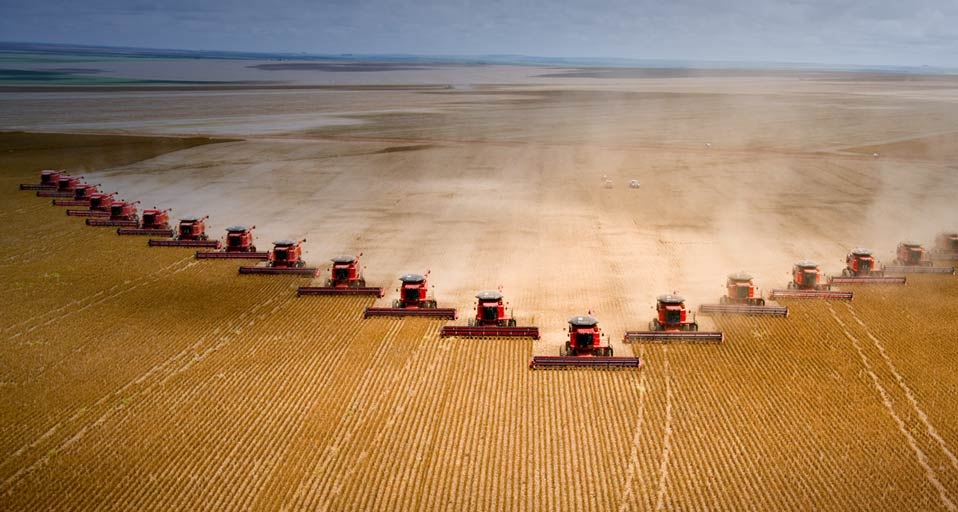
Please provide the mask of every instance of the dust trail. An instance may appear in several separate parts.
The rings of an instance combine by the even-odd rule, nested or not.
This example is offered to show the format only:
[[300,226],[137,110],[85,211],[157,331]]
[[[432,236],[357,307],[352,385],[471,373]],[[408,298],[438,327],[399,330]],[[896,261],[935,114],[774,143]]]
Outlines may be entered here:
[[[639,403],[637,423],[632,440],[629,460],[630,462],[627,472],[627,476],[620,501],[619,510],[624,511],[629,509],[628,501],[631,496],[631,490],[635,475],[639,465],[638,454],[643,421],[646,392],[646,372],[642,372],[639,383]],[[643,347],[639,353],[640,360],[644,360],[645,355]]]
[[656,510],[664,510],[666,506],[665,503],[665,494],[668,481],[668,466],[672,449],[671,443],[672,431],[672,392],[669,361],[668,358],[668,348],[666,345],[663,349],[663,374],[665,375],[666,389],[666,413],[665,430],[663,440],[663,447],[660,468],[660,477],[658,486]]
[[874,336],[863,321],[857,315],[853,307],[849,304],[844,304],[848,309],[857,323],[864,329],[866,334],[880,353],[888,368],[894,376],[899,386],[902,390],[918,416],[925,426],[928,433],[938,444],[950,461],[954,469],[958,470],[958,459],[952,451],[948,448],[946,443],[932,424],[926,413],[920,406],[916,397],[912,391],[904,381],[904,379],[892,362],[884,347],[883,343]]
[[905,423],[895,411],[890,396],[881,383],[861,345],[858,339],[849,332],[846,325],[837,315],[830,302],[825,302],[835,321],[840,325],[846,337],[851,341],[859,356],[863,366],[881,397],[883,404],[915,453],[917,461],[925,470],[926,478],[938,492],[941,500],[947,509],[951,511],[958,511],[958,506],[947,496],[947,490],[938,478],[934,470],[930,465],[927,456],[917,443],[914,437],[907,427]]

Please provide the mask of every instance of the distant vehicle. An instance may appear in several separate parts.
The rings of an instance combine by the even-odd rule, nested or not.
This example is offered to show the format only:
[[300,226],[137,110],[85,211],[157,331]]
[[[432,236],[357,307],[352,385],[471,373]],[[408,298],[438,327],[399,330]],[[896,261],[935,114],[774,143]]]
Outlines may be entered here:
[[631,181],[630,179],[629,186],[631,188],[640,188],[640,184],[638,180],[634,179],[632,179]]

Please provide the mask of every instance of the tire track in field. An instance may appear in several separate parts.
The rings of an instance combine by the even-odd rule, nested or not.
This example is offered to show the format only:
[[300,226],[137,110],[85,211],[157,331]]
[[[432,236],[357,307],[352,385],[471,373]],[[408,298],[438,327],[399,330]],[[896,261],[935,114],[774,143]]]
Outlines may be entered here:
[[[623,490],[619,502],[618,510],[623,511],[630,509],[630,501],[633,481],[641,463],[638,456],[640,447],[646,395],[646,372],[641,372],[639,383],[639,399],[637,420],[631,443],[631,448],[629,458],[629,464],[626,475],[626,479],[622,487]],[[645,355],[644,346],[641,346],[639,355],[640,361],[645,359]]]
[[866,335],[872,342],[881,355],[883,360],[912,407],[924,425],[929,435],[936,441],[943,452],[946,455],[954,469],[958,470],[958,458],[948,447],[945,441],[931,422],[925,411],[921,408],[915,395],[911,389],[905,382],[903,377],[893,363],[885,348],[884,344],[876,337],[872,333],[865,323],[858,317],[853,306],[846,303],[845,305],[851,314],[854,320],[863,328]]
[[[52,457],[79,441],[93,428],[101,425],[124,408],[107,404],[125,391],[145,382],[152,377],[155,380],[128,397],[130,399],[146,395],[154,389],[163,385],[174,376],[187,370],[198,362],[215,353],[238,337],[249,323],[248,319],[253,315],[265,316],[259,312],[277,300],[282,301],[275,307],[281,307],[296,297],[292,296],[281,297],[275,296],[255,305],[235,318],[224,329],[228,334],[219,338],[218,342],[200,353],[193,351],[206,343],[207,336],[203,336],[195,343],[118,388],[104,395],[90,407],[79,410],[66,420],[57,423],[33,441],[22,446],[1,463],[0,467],[10,464],[16,458],[51,438],[67,423],[73,423],[80,420],[82,416],[102,408],[107,407],[95,420],[84,422],[76,432],[52,448],[31,464],[22,466],[13,474],[0,482],[0,493],[10,491],[27,475],[46,465]],[[220,326],[211,326],[210,332],[221,331]]]
[[922,450],[914,436],[909,430],[900,415],[896,412],[891,398],[888,392],[881,382],[862,346],[861,342],[849,331],[848,327],[838,316],[830,301],[826,301],[826,305],[832,317],[841,327],[846,338],[851,342],[857,353],[865,370],[879,394],[883,404],[900,431],[915,454],[918,463],[924,469],[927,481],[938,491],[939,497],[945,507],[951,511],[958,511],[958,507],[948,495],[948,491],[938,478],[937,474],[929,462],[927,454]]
[[662,353],[662,371],[664,376],[666,388],[665,424],[664,428],[663,445],[660,460],[660,477],[658,482],[657,493],[656,510],[665,510],[665,495],[668,483],[668,466],[670,461],[672,448],[672,399],[673,397],[668,352],[668,347],[664,345]]
[[[90,307],[125,294],[132,290],[161,279],[165,273],[172,269],[174,273],[184,270],[198,263],[191,260],[193,256],[187,256],[155,271],[135,279],[122,282],[100,291],[72,301],[58,308],[47,310],[15,324],[5,327],[2,332],[7,332],[34,322],[39,322],[9,336],[9,340],[15,339],[36,329],[62,320],[77,312],[82,311]],[[54,317],[44,321],[47,317],[54,316]],[[78,308],[70,310],[71,306]],[[109,292],[120,289],[113,293]]]

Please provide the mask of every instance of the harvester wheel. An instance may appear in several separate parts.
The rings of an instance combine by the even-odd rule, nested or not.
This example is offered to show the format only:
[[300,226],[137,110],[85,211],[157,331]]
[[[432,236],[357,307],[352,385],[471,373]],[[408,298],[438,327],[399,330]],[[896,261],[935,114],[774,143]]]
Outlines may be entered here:
[[846,268],[842,270],[842,276],[845,277],[852,277],[851,272],[848,268]]
[[560,356],[569,356],[571,351],[570,350],[568,343],[567,343],[561,347],[560,348]]
[[728,303],[728,299],[729,300],[727,296],[722,296],[720,299],[720,304],[724,305]]
[[255,246],[251,245],[248,252],[257,252],[257,250]]
[[467,324],[470,327],[475,327],[476,325],[476,320],[473,318],[469,318]]
[[756,305],[762,307],[764,307],[766,304],[765,300],[762,298],[760,298],[756,300]]
[[392,303],[392,307],[395,308],[400,308],[401,305],[399,300],[398,299],[394,299]]
[[515,319],[509,319],[508,322],[508,327],[516,327],[517,323]]
[[364,287],[366,286],[366,282],[364,278],[360,278],[358,281],[358,286],[360,287]]
[[787,288],[789,289],[793,289],[795,288],[795,284],[794,282],[790,282],[787,284]]
[[696,322],[692,322],[694,323],[689,324],[689,330],[692,331],[698,331],[698,325]]

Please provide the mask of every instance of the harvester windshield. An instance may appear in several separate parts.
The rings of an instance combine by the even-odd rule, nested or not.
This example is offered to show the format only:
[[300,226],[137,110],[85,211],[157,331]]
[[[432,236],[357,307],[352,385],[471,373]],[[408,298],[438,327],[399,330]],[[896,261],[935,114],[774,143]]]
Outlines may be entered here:
[[872,266],[872,260],[868,259],[860,259],[859,262],[859,271],[861,271],[866,272],[871,270]]
[[580,331],[575,333],[575,341],[576,347],[583,348],[592,347],[594,343],[594,333],[591,331]]
[[407,302],[418,302],[420,299],[420,289],[417,287],[407,287],[403,289],[403,300]]
[[349,279],[349,268],[344,266],[345,267],[334,267],[333,272],[334,279],[340,281],[344,281]]
[[746,284],[738,284],[734,286],[734,298],[743,299],[747,299],[749,292],[749,286]]
[[482,320],[487,321],[494,321],[498,320],[498,306],[495,304],[491,304],[489,305],[484,305],[481,309]]
[[667,307],[665,311],[665,323],[672,324],[681,323],[681,307]]

